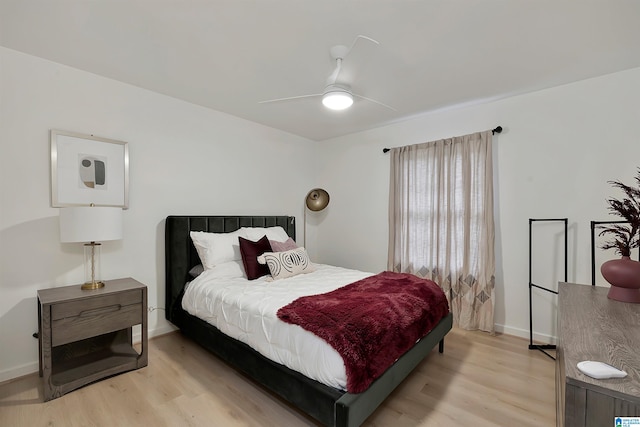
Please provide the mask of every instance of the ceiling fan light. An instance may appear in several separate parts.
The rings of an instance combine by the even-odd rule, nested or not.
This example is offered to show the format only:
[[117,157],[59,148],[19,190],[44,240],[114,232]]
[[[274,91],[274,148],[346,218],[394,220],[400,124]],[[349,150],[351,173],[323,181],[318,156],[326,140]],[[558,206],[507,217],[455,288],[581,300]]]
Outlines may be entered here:
[[343,90],[338,90],[334,91],[326,92],[323,96],[322,102],[324,106],[330,109],[335,110],[343,110],[349,108],[353,103],[353,99],[352,95],[348,92]]

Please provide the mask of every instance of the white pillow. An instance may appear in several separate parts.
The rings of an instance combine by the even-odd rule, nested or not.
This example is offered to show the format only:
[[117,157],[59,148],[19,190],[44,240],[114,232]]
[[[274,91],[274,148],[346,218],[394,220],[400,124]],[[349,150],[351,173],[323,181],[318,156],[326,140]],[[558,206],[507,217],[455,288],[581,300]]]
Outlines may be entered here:
[[257,241],[266,235],[268,240],[272,240],[280,242],[284,242],[289,239],[289,236],[284,229],[280,226],[279,226],[265,228],[261,227],[245,227],[241,228],[246,234],[248,239],[253,241]]
[[237,278],[241,278],[245,277],[244,267],[242,261],[229,261],[231,262],[222,263],[217,265],[211,270],[207,270],[207,278],[223,278],[228,279]]
[[267,252],[258,257],[257,260],[260,264],[266,264],[270,271],[273,280],[276,280],[294,276],[299,274],[308,273],[315,271],[315,267],[311,262],[305,248],[300,247],[292,250],[281,252]]
[[198,254],[205,269],[211,269],[217,265],[231,261],[238,261],[242,259],[240,250],[238,237],[247,237],[242,229],[228,233],[211,233],[195,231],[191,231],[190,235]]

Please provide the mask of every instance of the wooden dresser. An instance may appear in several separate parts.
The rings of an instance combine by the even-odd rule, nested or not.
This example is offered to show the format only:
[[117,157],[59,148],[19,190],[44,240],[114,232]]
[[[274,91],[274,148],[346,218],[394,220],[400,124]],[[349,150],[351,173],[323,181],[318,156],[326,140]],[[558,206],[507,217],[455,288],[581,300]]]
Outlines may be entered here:
[[[608,288],[566,283],[560,283],[558,301],[558,340],[556,370],[557,412],[557,425],[569,427],[591,427],[614,426],[614,416],[640,416],[640,304],[623,303],[607,299]],[[577,369],[577,363],[584,360],[600,361],[627,372],[627,377],[620,379],[610,379],[598,380],[587,376]]]

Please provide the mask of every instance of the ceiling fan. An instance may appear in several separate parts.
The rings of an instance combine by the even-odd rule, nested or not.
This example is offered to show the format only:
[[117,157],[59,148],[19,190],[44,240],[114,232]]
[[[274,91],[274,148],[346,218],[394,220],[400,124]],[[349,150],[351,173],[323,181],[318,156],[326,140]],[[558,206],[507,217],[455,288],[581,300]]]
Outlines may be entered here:
[[334,70],[327,79],[323,93],[308,94],[290,97],[267,100],[258,102],[261,104],[280,102],[306,98],[321,97],[323,105],[328,108],[334,110],[343,110],[348,108],[354,103],[354,97],[369,101],[391,110],[396,111],[394,108],[379,101],[352,92],[350,85],[339,81],[339,76],[342,69],[342,63],[354,47],[359,40],[365,40],[379,45],[379,42],[367,36],[358,35],[350,47],[339,45],[334,46],[329,50],[332,57],[336,62],[336,66]]

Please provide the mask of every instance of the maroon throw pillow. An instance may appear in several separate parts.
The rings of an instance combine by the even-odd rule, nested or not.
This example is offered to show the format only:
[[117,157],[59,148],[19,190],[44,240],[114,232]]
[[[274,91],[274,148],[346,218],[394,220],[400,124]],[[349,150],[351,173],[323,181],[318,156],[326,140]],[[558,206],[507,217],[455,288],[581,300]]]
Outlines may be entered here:
[[257,257],[266,252],[273,252],[269,241],[266,235],[255,242],[238,236],[241,255],[246,275],[249,280],[253,280],[268,274],[269,276],[270,272],[267,265],[258,264]]

